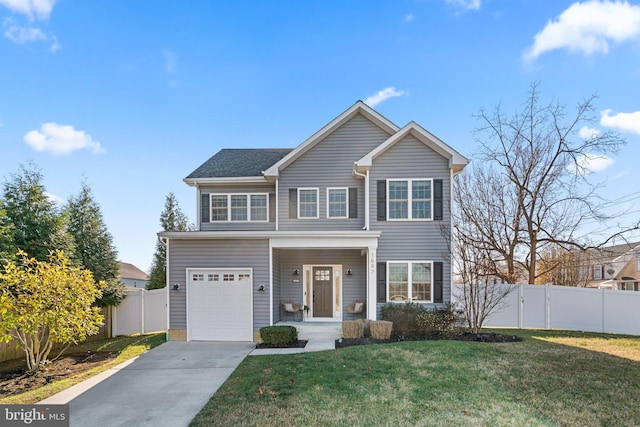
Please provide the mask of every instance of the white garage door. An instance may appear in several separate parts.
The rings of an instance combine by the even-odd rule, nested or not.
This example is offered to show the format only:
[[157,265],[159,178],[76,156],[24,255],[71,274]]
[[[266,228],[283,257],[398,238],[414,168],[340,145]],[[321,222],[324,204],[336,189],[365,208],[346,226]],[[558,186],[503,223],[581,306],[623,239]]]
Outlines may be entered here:
[[187,269],[188,285],[187,289],[188,301],[188,324],[190,340],[217,341],[252,341],[253,337],[252,326],[252,278],[251,269]]

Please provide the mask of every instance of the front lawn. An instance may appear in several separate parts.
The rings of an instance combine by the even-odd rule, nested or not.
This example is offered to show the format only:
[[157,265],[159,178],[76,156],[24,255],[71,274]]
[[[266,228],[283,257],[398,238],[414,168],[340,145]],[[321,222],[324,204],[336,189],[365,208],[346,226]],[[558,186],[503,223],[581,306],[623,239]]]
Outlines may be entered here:
[[640,395],[640,337],[619,336],[574,332],[512,330],[505,332],[522,336],[524,341],[516,343],[485,343],[450,341],[423,341],[350,347],[333,351],[285,355],[247,357],[192,422],[191,426],[230,425],[279,426],[284,425],[484,425],[488,426],[513,425],[640,425],[640,406],[636,398]]

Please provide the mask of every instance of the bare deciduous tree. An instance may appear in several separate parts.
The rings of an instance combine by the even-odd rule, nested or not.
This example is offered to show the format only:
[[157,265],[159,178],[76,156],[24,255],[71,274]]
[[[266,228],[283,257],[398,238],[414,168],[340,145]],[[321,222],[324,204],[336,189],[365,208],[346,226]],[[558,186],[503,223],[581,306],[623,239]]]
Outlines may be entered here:
[[582,247],[575,239],[576,230],[585,221],[603,221],[605,217],[600,210],[603,200],[597,195],[598,183],[593,182],[589,167],[590,160],[615,152],[626,142],[614,131],[592,131],[585,136],[581,129],[591,129],[595,120],[592,96],[578,103],[574,112],[570,114],[567,107],[554,100],[547,104],[540,102],[538,83],[533,83],[521,110],[510,116],[504,114],[499,105],[491,112],[482,109],[478,115],[481,125],[477,132],[479,163],[467,177],[459,177],[454,187],[454,196],[460,220],[471,224],[460,231],[460,238],[487,254],[491,254],[484,267],[487,274],[500,278],[509,283],[516,283],[519,271],[525,273],[524,280],[535,284],[537,276],[549,273],[537,265],[540,254],[550,245],[563,248]]

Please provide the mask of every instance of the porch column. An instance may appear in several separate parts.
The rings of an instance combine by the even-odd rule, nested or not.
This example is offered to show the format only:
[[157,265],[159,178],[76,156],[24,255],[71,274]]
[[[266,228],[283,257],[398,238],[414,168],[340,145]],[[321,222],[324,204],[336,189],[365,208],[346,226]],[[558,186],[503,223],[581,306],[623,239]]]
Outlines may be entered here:
[[367,305],[366,303],[367,311],[367,319],[372,320],[376,320],[377,308],[377,280],[376,247],[369,246],[367,252]]

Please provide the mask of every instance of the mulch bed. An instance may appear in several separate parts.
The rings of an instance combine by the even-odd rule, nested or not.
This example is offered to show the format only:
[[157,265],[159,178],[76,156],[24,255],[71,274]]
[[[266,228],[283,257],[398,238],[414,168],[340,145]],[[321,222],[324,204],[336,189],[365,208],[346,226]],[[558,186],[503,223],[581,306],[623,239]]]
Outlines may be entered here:
[[284,346],[277,346],[269,345],[262,343],[260,343],[256,344],[256,349],[261,349],[282,348],[304,348],[309,340],[297,340],[288,345]]
[[90,352],[81,354],[63,356],[56,360],[47,364],[40,370],[34,373],[30,373],[26,372],[26,360],[20,366],[16,367],[17,361],[11,361],[0,363],[0,397],[5,397],[27,391],[42,386],[51,382],[66,378],[85,371],[105,363],[118,356],[117,352]]
[[[513,335],[498,334],[494,332],[474,334],[467,332],[465,332],[449,339],[464,341],[484,342],[491,343],[500,343],[519,342],[523,340],[523,338]],[[404,342],[407,341],[418,341],[429,340],[424,338],[419,338],[397,337],[389,339],[376,339],[369,337],[364,337],[362,338],[343,338],[335,340],[335,345],[336,349],[360,345],[378,344]]]

